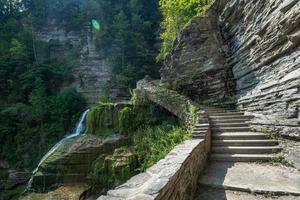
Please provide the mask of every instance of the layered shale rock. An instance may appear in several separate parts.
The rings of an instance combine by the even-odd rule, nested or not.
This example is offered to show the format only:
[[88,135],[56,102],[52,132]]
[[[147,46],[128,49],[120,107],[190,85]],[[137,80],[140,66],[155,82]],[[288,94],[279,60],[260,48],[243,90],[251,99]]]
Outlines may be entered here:
[[279,0],[268,1],[264,0],[252,1],[235,1],[231,0],[224,4],[224,8],[220,16],[220,26],[226,42],[230,49],[230,57],[232,69],[236,83],[236,96],[238,105],[241,110],[248,111],[256,117],[252,121],[255,128],[287,136],[300,138],[300,68],[300,50],[299,46],[300,42],[300,2],[296,0],[287,0],[283,1]]
[[255,1],[233,0],[227,1],[221,0],[215,2],[204,17],[196,17],[182,30],[175,42],[173,51],[161,70],[162,80],[167,83],[173,88],[199,99],[210,99],[214,101],[218,99],[224,99],[231,96],[232,91],[235,95],[235,99],[239,108],[255,116],[251,125],[258,130],[270,132],[292,137],[300,138],[300,61],[300,3],[296,0],[274,0],[270,1],[262,0]]

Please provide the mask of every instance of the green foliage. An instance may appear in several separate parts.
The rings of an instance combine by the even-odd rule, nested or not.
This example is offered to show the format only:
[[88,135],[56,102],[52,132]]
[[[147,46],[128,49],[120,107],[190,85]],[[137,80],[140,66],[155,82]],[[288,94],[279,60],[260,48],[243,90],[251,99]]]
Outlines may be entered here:
[[192,132],[193,131],[196,124],[198,123],[199,119],[198,110],[196,106],[192,105],[190,105],[189,108],[189,118],[187,128],[188,126],[188,130],[191,134]]
[[132,135],[136,130],[150,126],[159,124],[163,121],[170,118],[170,114],[163,109],[150,103],[148,104],[132,106],[131,105],[123,104],[106,103],[100,102],[89,111],[86,122],[87,124],[88,133],[102,136],[106,136],[115,132],[118,132],[125,135]]
[[159,5],[162,12],[163,17],[163,21],[161,23],[161,27],[163,31],[161,34],[161,38],[163,41],[162,47],[160,53],[157,57],[158,60],[164,60],[171,52],[175,38],[180,31],[194,16],[198,15],[202,15],[209,7],[214,0],[160,0]]
[[135,123],[136,115],[136,114],[132,108],[126,107],[120,111],[119,120],[120,132],[127,134],[136,129],[137,128]]
[[140,166],[139,170],[144,171],[153,165],[161,159],[162,159],[178,144],[182,142],[187,139],[189,135],[187,131],[179,127],[175,124],[166,120],[162,125],[156,126],[138,130],[134,135],[133,139],[134,143],[134,148],[137,155]]
[[[52,0],[24,0],[25,6],[29,10],[33,26],[38,28],[47,25],[49,19],[59,27],[63,27],[67,31],[79,31],[87,28],[89,24],[93,30],[96,46],[102,51],[104,50],[105,56],[108,60],[114,74],[114,83],[125,88],[134,88],[136,81],[141,79],[147,74],[158,79],[159,64],[156,63],[156,56],[159,50],[157,46],[158,31],[159,27],[160,15],[159,8],[157,0],[98,0],[76,1],[56,1],[54,4]],[[92,21],[95,18],[101,25],[99,29],[93,28]]]
[[[151,166],[164,157],[178,144],[189,138],[189,132],[180,127],[178,121],[167,112],[159,107],[151,104],[147,104],[142,106],[140,104],[139,106],[125,107],[119,111],[119,131],[124,134],[128,135],[132,141],[132,147],[134,151],[134,156],[137,160],[133,168],[122,168],[121,172],[117,177],[115,174],[114,161],[111,161],[111,156],[100,156],[97,161],[96,160],[93,174],[100,178],[100,182],[110,189],[116,182],[116,178],[126,181],[134,173],[144,171]],[[105,117],[99,118],[95,117],[95,113],[93,111],[99,114],[105,112],[93,109],[90,113],[92,115],[93,123],[97,123],[102,122]],[[107,108],[112,106],[114,104],[106,105],[101,104],[101,107],[105,106]],[[111,116],[107,111],[105,115]],[[99,109],[99,104],[96,108]],[[113,133],[112,129],[110,133]],[[92,119],[88,119],[88,121]]]
[[285,157],[281,155],[277,155],[279,156],[272,157],[271,162],[277,163],[281,163],[283,165],[290,167],[294,167],[294,165],[292,163],[285,159]]
[[159,66],[155,60],[158,51],[155,45],[157,42],[158,21],[160,20],[160,14],[158,10],[158,5],[156,0],[144,0],[140,1],[136,0],[130,0],[125,3],[123,0],[105,0],[105,4],[101,0],[97,0],[99,7],[103,12],[95,12],[92,16],[97,19],[101,19],[101,27],[100,31],[96,31],[97,45],[99,47],[106,50],[106,55],[110,62],[110,65],[114,73],[114,80],[119,85],[128,88],[134,88],[136,81],[141,79],[148,74],[154,77],[158,77],[158,72]]
[[3,8],[0,13],[0,89],[1,93],[0,98],[0,160],[5,160],[9,161],[11,167],[32,169],[50,147],[63,137],[64,134],[72,129],[79,116],[80,112],[84,109],[84,104],[83,100],[75,91],[69,90],[61,90],[63,83],[71,81],[70,69],[64,66],[50,61],[44,62],[36,62],[33,49],[33,38],[31,31],[25,19],[29,13],[19,11],[24,8],[22,3],[27,4],[27,1],[1,1],[0,8]]

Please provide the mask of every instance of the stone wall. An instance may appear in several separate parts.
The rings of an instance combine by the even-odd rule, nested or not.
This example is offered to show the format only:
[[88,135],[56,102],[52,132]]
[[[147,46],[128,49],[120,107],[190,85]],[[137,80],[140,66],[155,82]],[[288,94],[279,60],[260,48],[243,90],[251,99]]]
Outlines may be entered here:
[[166,88],[161,85],[156,81],[149,80],[146,78],[137,83],[137,87],[134,92],[135,94],[134,98],[139,98],[142,102],[144,98],[145,99],[150,101],[162,107],[170,112],[180,119],[183,124],[188,127],[192,122],[198,119],[192,119],[196,113],[197,109],[193,102],[188,98],[172,90]]
[[184,143],[177,146],[162,160],[150,168],[145,172],[133,177],[123,185],[119,186],[113,190],[108,191],[107,195],[99,197],[98,200],[165,200],[193,200],[197,185],[198,178],[205,166],[207,157],[210,150],[210,130],[208,127],[205,139],[191,139],[184,142]]
[[236,83],[236,93],[237,103],[240,109],[256,117],[252,120],[253,127],[261,130],[293,137],[300,138],[300,46],[300,2],[297,0],[275,0],[271,1],[263,0],[251,0],[247,1],[231,0],[223,3],[223,8],[220,17],[219,25],[225,40],[229,47],[229,58]]

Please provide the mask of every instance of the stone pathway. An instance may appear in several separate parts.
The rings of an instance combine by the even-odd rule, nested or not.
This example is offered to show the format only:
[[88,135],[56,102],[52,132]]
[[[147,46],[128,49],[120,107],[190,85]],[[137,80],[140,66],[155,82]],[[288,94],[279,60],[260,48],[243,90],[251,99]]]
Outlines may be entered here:
[[209,116],[212,133],[212,151],[211,160],[203,174],[199,180],[199,189],[196,200],[269,200],[273,199],[286,200],[300,200],[300,171],[295,168],[285,166],[279,163],[275,163],[266,162],[254,163],[260,161],[268,161],[278,159],[282,154],[289,161],[293,161],[296,167],[300,164],[299,149],[299,142],[291,143],[284,140],[282,141],[267,139],[264,133],[253,132],[247,123],[249,116],[245,116],[242,112],[223,110],[215,108],[205,108]]
[[294,141],[285,139],[281,139],[280,144],[280,145],[283,149],[283,151],[281,153],[287,161],[291,163],[299,170],[300,170],[300,141]]
[[268,160],[275,159],[277,155],[275,153],[281,152],[282,148],[278,144],[277,140],[268,139],[264,133],[261,133],[252,131],[247,121],[252,118],[249,116],[245,116],[243,112],[232,110],[227,110],[216,108],[207,108],[207,107],[203,109],[208,113],[211,128],[212,132],[212,152],[211,159],[219,161],[235,161],[244,162]]
[[195,200],[275,200],[273,199],[280,200],[300,200],[300,196],[293,196],[289,195],[285,196],[267,195],[252,194],[250,193],[234,191],[220,189],[204,188],[203,189],[199,191],[200,196],[197,196]]
[[282,165],[275,166],[271,164],[267,163],[262,163],[222,162],[211,162],[199,180],[200,186],[206,186],[223,189],[228,189],[236,191],[240,191],[256,193],[269,193],[282,195],[283,194],[291,194],[300,196],[300,172],[294,168],[282,166]]

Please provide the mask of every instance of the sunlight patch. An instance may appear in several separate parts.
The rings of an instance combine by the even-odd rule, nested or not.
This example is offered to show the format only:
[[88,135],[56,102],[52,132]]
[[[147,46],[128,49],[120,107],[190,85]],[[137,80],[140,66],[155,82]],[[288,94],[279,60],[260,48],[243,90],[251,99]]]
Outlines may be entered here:
[[97,30],[100,30],[100,24],[96,19],[92,19],[91,24],[92,22],[92,26]]

